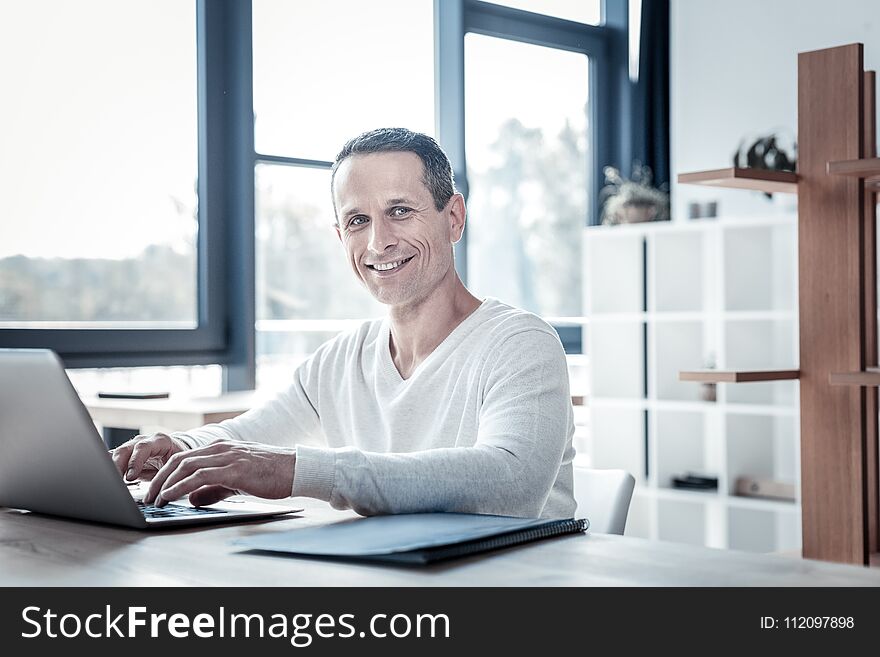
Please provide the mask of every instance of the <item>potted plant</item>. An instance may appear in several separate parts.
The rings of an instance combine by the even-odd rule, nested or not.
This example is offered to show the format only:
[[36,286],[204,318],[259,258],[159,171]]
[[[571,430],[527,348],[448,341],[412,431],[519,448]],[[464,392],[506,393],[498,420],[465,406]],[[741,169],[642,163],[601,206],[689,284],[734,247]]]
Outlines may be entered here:
[[628,223],[637,223],[649,221],[663,221],[669,219],[669,196],[664,184],[660,189],[652,186],[652,170],[635,162],[631,179],[621,176],[619,170],[610,166],[603,168],[606,184],[600,195],[602,202],[602,223],[609,225]]

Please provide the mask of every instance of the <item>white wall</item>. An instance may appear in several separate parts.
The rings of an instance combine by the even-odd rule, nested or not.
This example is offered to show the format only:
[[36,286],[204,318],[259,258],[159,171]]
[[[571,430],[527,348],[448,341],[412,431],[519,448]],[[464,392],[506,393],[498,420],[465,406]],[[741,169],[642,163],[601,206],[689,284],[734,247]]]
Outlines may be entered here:
[[758,136],[785,128],[797,135],[797,52],[860,42],[864,44],[865,70],[880,70],[880,1],[868,0],[671,0],[671,99],[671,164],[674,220],[686,221],[689,201],[719,200],[719,214],[736,216],[790,211],[797,205],[794,196],[776,195],[770,202],[760,193],[675,184],[677,173],[732,166],[732,155],[744,135]]

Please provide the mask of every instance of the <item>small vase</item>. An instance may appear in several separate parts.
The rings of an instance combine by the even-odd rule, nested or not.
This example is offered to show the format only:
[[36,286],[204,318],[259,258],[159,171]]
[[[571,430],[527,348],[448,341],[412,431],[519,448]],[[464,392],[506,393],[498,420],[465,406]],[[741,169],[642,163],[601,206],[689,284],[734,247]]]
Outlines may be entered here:
[[645,203],[625,203],[621,208],[619,218],[621,223],[639,223],[652,221],[657,215],[658,211],[656,205]]

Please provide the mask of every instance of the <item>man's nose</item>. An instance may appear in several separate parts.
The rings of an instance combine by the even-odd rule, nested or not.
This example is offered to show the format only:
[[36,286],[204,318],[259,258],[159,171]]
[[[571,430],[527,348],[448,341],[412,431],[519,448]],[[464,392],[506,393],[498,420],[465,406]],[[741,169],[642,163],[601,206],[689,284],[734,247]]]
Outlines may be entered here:
[[378,254],[384,252],[388,247],[393,246],[396,242],[396,237],[394,236],[393,229],[384,218],[379,218],[371,222],[370,229],[370,239],[368,247],[371,251]]

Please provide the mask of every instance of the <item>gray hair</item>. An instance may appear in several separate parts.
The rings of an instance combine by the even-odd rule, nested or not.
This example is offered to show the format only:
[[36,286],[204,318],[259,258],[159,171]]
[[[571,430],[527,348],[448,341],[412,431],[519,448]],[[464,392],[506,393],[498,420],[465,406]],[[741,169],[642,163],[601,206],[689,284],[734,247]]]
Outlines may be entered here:
[[331,188],[332,193],[336,172],[343,161],[352,155],[391,152],[413,152],[422,160],[424,171],[423,182],[432,195],[437,211],[443,210],[456,191],[451,165],[446,154],[432,137],[403,128],[380,128],[363,133],[347,142],[337,156],[332,167]]

